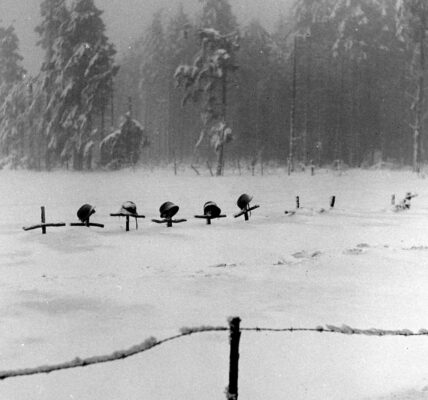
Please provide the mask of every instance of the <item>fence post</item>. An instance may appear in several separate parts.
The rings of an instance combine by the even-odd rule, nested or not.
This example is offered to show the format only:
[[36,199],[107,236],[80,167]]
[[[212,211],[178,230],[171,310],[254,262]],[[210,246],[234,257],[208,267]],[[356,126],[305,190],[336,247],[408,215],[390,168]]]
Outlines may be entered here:
[[46,223],[45,214],[45,208],[43,205],[41,208],[41,214],[42,230],[42,234],[46,234],[46,226],[42,225]]
[[240,329],[240,325],[241,319],[238,317],[234,317],[228,319],[229,327],[230,351],[229,378],[229,384],[227,390],[227,400],[238,400],[238,381],[239,359],[239,345],[241,333]]

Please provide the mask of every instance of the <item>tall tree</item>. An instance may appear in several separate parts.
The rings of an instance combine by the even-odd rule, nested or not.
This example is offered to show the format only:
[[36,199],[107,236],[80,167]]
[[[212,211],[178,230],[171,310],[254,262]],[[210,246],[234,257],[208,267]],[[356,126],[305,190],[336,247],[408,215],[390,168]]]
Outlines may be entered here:
[[227,121],[228,99],[228,88],[230,75],[238,69],[234,59],[239,46],[239,35],[237,31],[236,19],[231,12],[231,7],[227,0],[200,0],[203,6],[200,21],[200,28],[197,33],[200,46],[192,65],[180,65],[177,69],[175,75],[178,85],[184,87],[185,93],[183,100],[183,105],[190,99],[200,104],[203,127],[200,137],[195,146],[195,155],[205,136],[209,133],[212,145],[217,153],[217,161],[216,176],[223,175],[224,163],[224,145],[232,139],[231,129]]
[[[37,110],[36,114],[39,120],[36,124],[37,130],[35,133],[38,137],[39,149],[40,153],[44,153],[45,168],[50,169],[54,161],[58,157],[61,150],[58,145],[58,137],[62,135],[63,130],[54,114],[54,108],[58,107],[60,102],[59,95],[62,88],[61,76],[64,67],[69,56],[69,52],[65,52],[64,45],[64,39],[65,29],[70,17],[70,13],[67,7],[66,0],[43,0],[40,5],[41,23],[34,29],[39,36],[37,44],[45,51],[43,64],[37,80],[34,84],[34,92],[32,107],[33,111]],[[40,160],[38,163],[41,166]]]
[[21,63],[23,58],[19,52],[19,40],[15,32],[14,26],[12,25],[6,28],[0,27],[0,85],[4,84],[7,86],[13,85],[13,84],[22,80],[26,72]]
[[97,8],[92,0],[74,0],[71,6],[69,20],[61,26],[61,34],[56,40],[55,47],[56,51],[53,56],[54,64],[59,74],[56,80],[59,84],[54,89],[50,103],[51,119],[50,126],[62,128],[62,135],[54,137],[53,146],[60,155],[62,160],[73,159],[73,168],[82,169],[86,159],[86,166],[90,168],[91,153],[94,144],[99,137],[94,130],[96,126],[94,119],[103,112],[109,100],[113,78],[117,72],[117,68],[114,63],[115,50],[105,34],[105,26],[101,17],[102,11]]
[[159,156],[166,158],[168,151],[168,124],[164,123],[169,120],[166,115],[168,111],[168,84],[167,45],[162,18],[162,12],[158,11],[154,15],[150,25],[144,35],[142,47],[142,61],[140,65],[140,77],[139,88],[142,94],[143,118],[145,126],[152,138],[152,149]]
[[4,159],[1,163],[8,163],[14,167],[25,164],[24,159],[25,136],[26,88],[24,81],[24,77],[26,72],[20,63],[23,59],[19,52],[19,40],[12,25],[6,28],[0,26],[0,137],[1,155]]
[[414,113],[413,136],[413,171],[420,172],[422,135],[424,131],[425,95],[426,55],[428,20],[428,3],[423,0],[397,0],[399,34],[406,40],[412,52],[410,69],[415,88],[415,94],[411,105],[411,109]]

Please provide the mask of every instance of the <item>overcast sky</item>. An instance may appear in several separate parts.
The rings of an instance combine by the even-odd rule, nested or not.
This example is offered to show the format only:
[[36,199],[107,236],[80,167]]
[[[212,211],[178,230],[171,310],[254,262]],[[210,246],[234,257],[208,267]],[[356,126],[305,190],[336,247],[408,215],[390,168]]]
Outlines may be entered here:
[[[182,3],[185,7],[186,11],[192,14],[200,9],[198,0],[95,0],[96,6],[105,11],[103,17],[107,27],[107,33],[119,52],[123,52],[129,44],[141,34],[154,11],[162,6],[166,14],[175,13],[178,4]],[[24,67],[32,73],[36,73],[40,67],[41,59],[40,49],[36,46],[37,37],[33,29],[39,22],[39,9],[41,0],[0,0],[0,20],[2,25],[8,25],[13,22],[20,41],[20,51],[24,58]],[[280,12],[285,10],[292,0],[230,0],[234,13],[238,18],[240,22],[247,21],[255,16],[268,28],[275,22]]]

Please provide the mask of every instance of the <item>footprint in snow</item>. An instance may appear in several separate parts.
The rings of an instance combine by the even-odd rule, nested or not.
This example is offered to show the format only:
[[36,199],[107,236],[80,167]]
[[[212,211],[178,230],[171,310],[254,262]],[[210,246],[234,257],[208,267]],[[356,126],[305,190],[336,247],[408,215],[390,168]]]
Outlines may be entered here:
[[304,251],[297,252],[292,255],[294,258],[301,259],[307,258],[308,259],[317,257],[321,255],[321,251],[310,252],[306,251],[302,250]]
[[344,252],[344,254],[353,255],[359,255],[363,253],[363,249],[359,248],[349,248],[351,249],[346,249]]
[[208,267],[213,268],[223,268],[232,267],[236,267],[236,264],[228,264],[224,263],[221,263],[217,264],[211,265]]

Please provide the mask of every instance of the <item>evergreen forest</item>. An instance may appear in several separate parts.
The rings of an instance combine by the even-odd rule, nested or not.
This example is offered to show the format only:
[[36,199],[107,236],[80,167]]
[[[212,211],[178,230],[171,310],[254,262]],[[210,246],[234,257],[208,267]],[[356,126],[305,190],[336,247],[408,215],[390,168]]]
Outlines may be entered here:
[[426,104],[428,5],[427,0],[295,0],[294,4],[267,27],[255,19],[244,23],[234,14],[232,0],[199,0],[199,7],[191,12],[179,5],[171,15],[160,10],[153,15],[137,40],[129,45],[127,51],[119,54],[107,34],[102,12],[92,0],[42,0],[40,7],[40,22],[35,31],[44,56],[40,71],[33,76],[24,69],[17,34],[13,25],[0,27],[0,168],[21,168],[39,170],[62,168],[77,170],[114,169],[140,164],[161,165],[182,163],[191,166],[197,173],[206,168],[214,175],[222,175],[226,167],[253,168],[269,163],[287,166],[289,172],[308,166],[346,165],[350,167],[409,166],[418,172],[427,160],[426,120],[428,116]]

